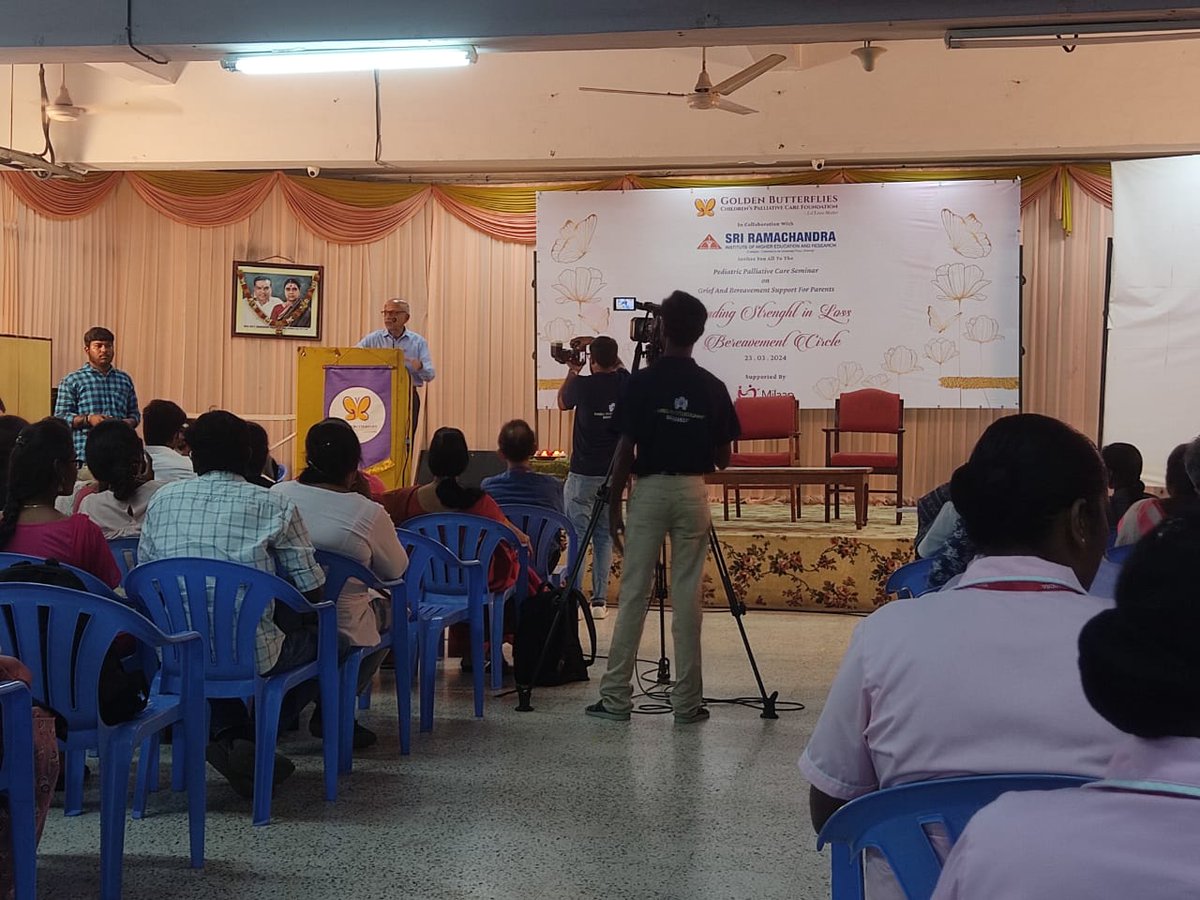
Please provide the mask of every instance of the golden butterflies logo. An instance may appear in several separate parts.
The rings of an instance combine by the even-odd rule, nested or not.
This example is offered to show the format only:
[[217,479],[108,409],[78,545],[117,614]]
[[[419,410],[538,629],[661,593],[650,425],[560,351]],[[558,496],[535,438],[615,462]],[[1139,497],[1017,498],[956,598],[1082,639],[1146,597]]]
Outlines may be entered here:
[[696,199],[694,202],[697,217],[711,217],[715,216],[715,198],[709,198],[708,200]]
[[368,411],[371,405],[371,399],[368,395],[357,399],[349,396],[343,398],[343,406],[347,412],[346,419],[351,422],[358,420],[365,422],[370,420],[370,415]]

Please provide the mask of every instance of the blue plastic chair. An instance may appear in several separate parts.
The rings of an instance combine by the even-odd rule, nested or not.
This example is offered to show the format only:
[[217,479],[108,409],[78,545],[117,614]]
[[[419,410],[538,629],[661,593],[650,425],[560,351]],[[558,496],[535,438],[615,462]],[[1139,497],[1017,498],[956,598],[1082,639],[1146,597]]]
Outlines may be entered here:
[[[115,900],[121,896],[121,875],[129,775],[135,746],[170,726],[186,778],[192,868],[201,868],[204,860],[206,711],[202,695],[203,648],[198,633],[165,634],[136,612],[120,604],[88,593],[44,584],[2,583],[0,587],[0,651],[18,658],[34,673],[33,697],[65,718],[69,734],[65,742],[67,809],[80,806],[79,792],[85,755],[90,748],[98,751],[101,764],[101,897]],[[146,708],[130,721],[110,727],[101,720],[98,707],[98,688],[103,660],[118,634],[127,634],[176,660],[177,678],[154,694]]]
[[1105,558],[1111,563],[1119,567],[1125,563],[1135,548],[1137,544],[1127,544],[1129,545],[1115,546],[1110,548],[1106,551]]
[[109,539],[107,542],[123,578],[137,565],[138,559],[137,554],[140,541],[139,535],[130,537],[116,538]]
[[[561,580],[550,569],[549,563],[551,554],[560,547],[559,535],[564,532],[567,536],[567,546],[564,573],[568,572],[578,553],[578,537],[573,526],[566,516],[544,507],[522,504],[503,505],[501,509],[516,528],[529,537],[533,549],[530,566],[545,581],[558,585]],[[517,582],[519,593],[523,596],[528,582],[526,577]]]
[[[483,626],[482,610],[487,590],[487,568],[478,560],[464,561],[439,542],[422,534],[399,527],[397,534],[410,558],[402,587],[404,601],[419,632],[420,684],[420,731],[432,731],[435,680],[439,649],[444,629],[455,622],[469,621],[471,630],[471,641],[476,660],[482,660]],[[483,665],[475,664],[472,675],[476,717],[483,717],[484,681]],[[405,729],[408,718],[402,714],[401,725]],[[396,669],[398,684],[402,670],[398,664]],[[407,739],[402,730],[402,751]]]
[[[325,596],[339,602],[348,581],[353,580],[370,590],[377,591],[389,597],[392,608],[392,621],[389,629],[381,632],[381,642],[373,648],[353,647],[341,662],[340,673],[338,718],[339,738],[339,773],[349,773],[352,768],[353,735],[355,716],[357,682],[363,657],[381,650],[392,649],[396,667],[396,692],[400,731],[401,753],[409,753],[404,725],[411,717],[411,691],[412,663],[416,655],[417,629],[411,625],[403,598],[396,588],[404,580],[383,581],[364,565],[344,555],[317,549],[315,557],[326,573]],[[324,721],[332,721],[327,715]]]
[[932,591],[929,580],[936,557],[930,557],[916,560],[901,566],[890,575],[885,586],[885,591],[889,594],[894,594],[899,598],[908,598],[920,596]]
[[[332,713],[338,709],[338,662],[336,612],[332,601],[310,604],[295,588],[279,577],[234,562],[180,556],[139,565],[126,577],[125,588],[160,628],[172,630],[191,627],[200,633],[205,645],[203,691],[206,698],[254,699],[256,740],[253,804],[253,824],[269,825],[275,751],[282,699],[289,689],[312,678],[319,679],[322,708]],[[272,599],[300,613],[316,613],[318,620],[318,659],[313,662],[275,675],[263,676],[257,670],[255,647],[258,625]],[[338,755],[338,728],[326,728],[323,739],[325,798],[330,801],[336,798]],[[174,653],[164,652],[158,681],[169,690],[178,680],[180,660]],[[136,804],[144,804],[152,766],[148,763],[139,771]],[[158,740],[154,737],[143,750],[143,760],[157,760]]]
[[[502,685],[502,667],[503,613],[507,600],[516,594],[518,585],[528,584],[529,553],[519,534],[505,523],[469,514],[438,513],[416,517],[404,522],[404,529],[420,534],[442,544],[462,562],[478,560],[487,568],[497,548],[503,543],[511,546],[517,551],[519,574],[514,586],[499,592],[485,591],[484,604],[488,611],[491,631],[491,687],[498,691]],[[464,606],[468,598],[464,570],[453,566],[436,568],[427,589],[448,598],[456,595]],[[477,646],[472,630],[472,651],[475,669],[481,668],[483,657],[481,608],[480,613],[480,638]],[[474,628],[474,618],[469,620]]]
[[[124,603],[123,599],[110,587],[93,574],[80,568],[59,562],[61,566],[76,575],[83,583],[87,592],[102,597]],[[30,555],[4,552],[0,552],[0,569],[8,567],[19,562],[28,562],[39,564],[46,562],[46,558]]]
[[36,900],[36,805],[31,696],[28,687],[19,681],[0,682],[0,729],[3,739],[3,756],[0,760],[0,794],[6,801],[9,816],[12,846],[13,881],[16,900]]
[[973,814],[1008,791],[1052,790],[1077,787],[1093,779],[1076,776],[1043,774],[1015,774],[966,777],[919,782],[881,790],[850,801],[827,820],[818,837],[818,849],[831,844],[831,900],[864,900],[863,854],[867,848],[874,848],[886,858],[908,900],[927,900],[932,894],[943,866],[925,829],[931,825],[940,825],[953,846]]

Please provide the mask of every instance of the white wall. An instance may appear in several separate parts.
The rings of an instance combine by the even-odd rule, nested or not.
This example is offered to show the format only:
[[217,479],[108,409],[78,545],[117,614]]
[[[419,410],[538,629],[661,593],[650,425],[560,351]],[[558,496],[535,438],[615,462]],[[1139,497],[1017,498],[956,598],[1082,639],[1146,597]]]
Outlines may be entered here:
[[[483,55],[470,69],[383,74],[383,159],[406,171],[501,172],[604,167],[729,168],[741,163],[804,163],[816,156],[840,163],[1166,154],[1200,150],[1200,43],[1185,42],[1082,48],[1069,55],[1057,49],[948,51],[937,41],[893,43],[870,75],[848,54],[853,45],[807,45],[798,64],[769,73],[733,97],[764,112],[753,117],[687,109],[679,98],[617,97],[577,92],[580,85],[688,91],[699,69],[699,52],[688,50],[637,50]],[[374,167],[374,104],[371,74],[258,78],[223,72],[216,63],[191,63],[175,85],[150,86],[133,83],[82,65],[67,66],[74,102],[97,110],[76,124],[53,126],[60,157],[100,168],[179,168]],[[23,149],[41,149],[35,66],[16,66],[12,143]],[[710,62],[714,82],[751,61],[745,49],[724,48]],[[51,97],[58,86],[58,65],[49,67]],[[0,72],[0,98],[5,98],[8,67]]]

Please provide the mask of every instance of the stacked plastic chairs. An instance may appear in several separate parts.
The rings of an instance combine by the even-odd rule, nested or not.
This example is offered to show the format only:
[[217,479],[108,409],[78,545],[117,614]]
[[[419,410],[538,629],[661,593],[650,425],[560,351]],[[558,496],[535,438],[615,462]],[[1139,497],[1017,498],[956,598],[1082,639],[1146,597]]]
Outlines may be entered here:
[[[206,712],[202,695],[203,651],[199,634],[180,627],[178,634],[165,634],[137,613],[113,601],[92,594],[44,584],[2,583],[0,587],[0,652],[19,658],[34,674],[33,697],[65,717],[69,734],[64,743],[66,799],[64,803],[69,815],[81,809],[82,772],[87,751],[97,750],[101,764],[101,896],[107,899],[120,897],[127,788],[134,747],[171,726],[175,745],[186,778],[192,867],[202,867],[204,842]],[[99,685],[104,657],[119,634],[127,635],[175,660],[176,678],[153,695],[147,707],[131,720],[110,727],[102,721],[99,708]]]

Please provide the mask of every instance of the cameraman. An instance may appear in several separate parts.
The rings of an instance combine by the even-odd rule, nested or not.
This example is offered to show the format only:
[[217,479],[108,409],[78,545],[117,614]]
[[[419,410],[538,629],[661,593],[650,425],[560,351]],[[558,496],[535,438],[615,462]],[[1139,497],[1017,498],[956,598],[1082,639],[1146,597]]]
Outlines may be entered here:
[[[568,375],[558,391],[557,402],[561,410],[575,410],[570,467],[564,490],[566,513],[580,538],[584,535],[591,515],[593,502],[598,489],[604,484],[618,439],[612,428],[613,411],[630,377],[620,361],[616,342],[609,336],[599,336],[590,345],[590,377],[579,378],[582,365],[570,363]],[[602,518],[592,535],[592,610],[594,618],[604,618],[606,614],[606,595],[612,559],[612,545],[607,523]],[[579,589],[581,575],[571,587]],[[581,547],[580,552],[585,554],[587,547]]]
[[[620,438],[616,451],[610,494],[610,525],[615,546],[625,554],[618,613],[606,670],[600,685],[600,700],[586,709],[588,715],[619,721],[629,720],[632,707],[632,676],[643,629],[651,583],[662,541],[670,534],[672,623],[678,678],[671,695],[675,724],[690,724],[708,719],[708,709],[702,706],[701,637],[701,576],[708,545],[710,517],[704,474],[729,465],[732,442],[740,433],[732,401],[722,382],[691,359],[693,346],[703,333],[708,312],[700,300],[677,290],[661,306],[662,353],[648,369],[633,374],[613,416]],[[626,533],[621,513],[621,497],[631,472],[637,477],[629,501],[629,527]]]

